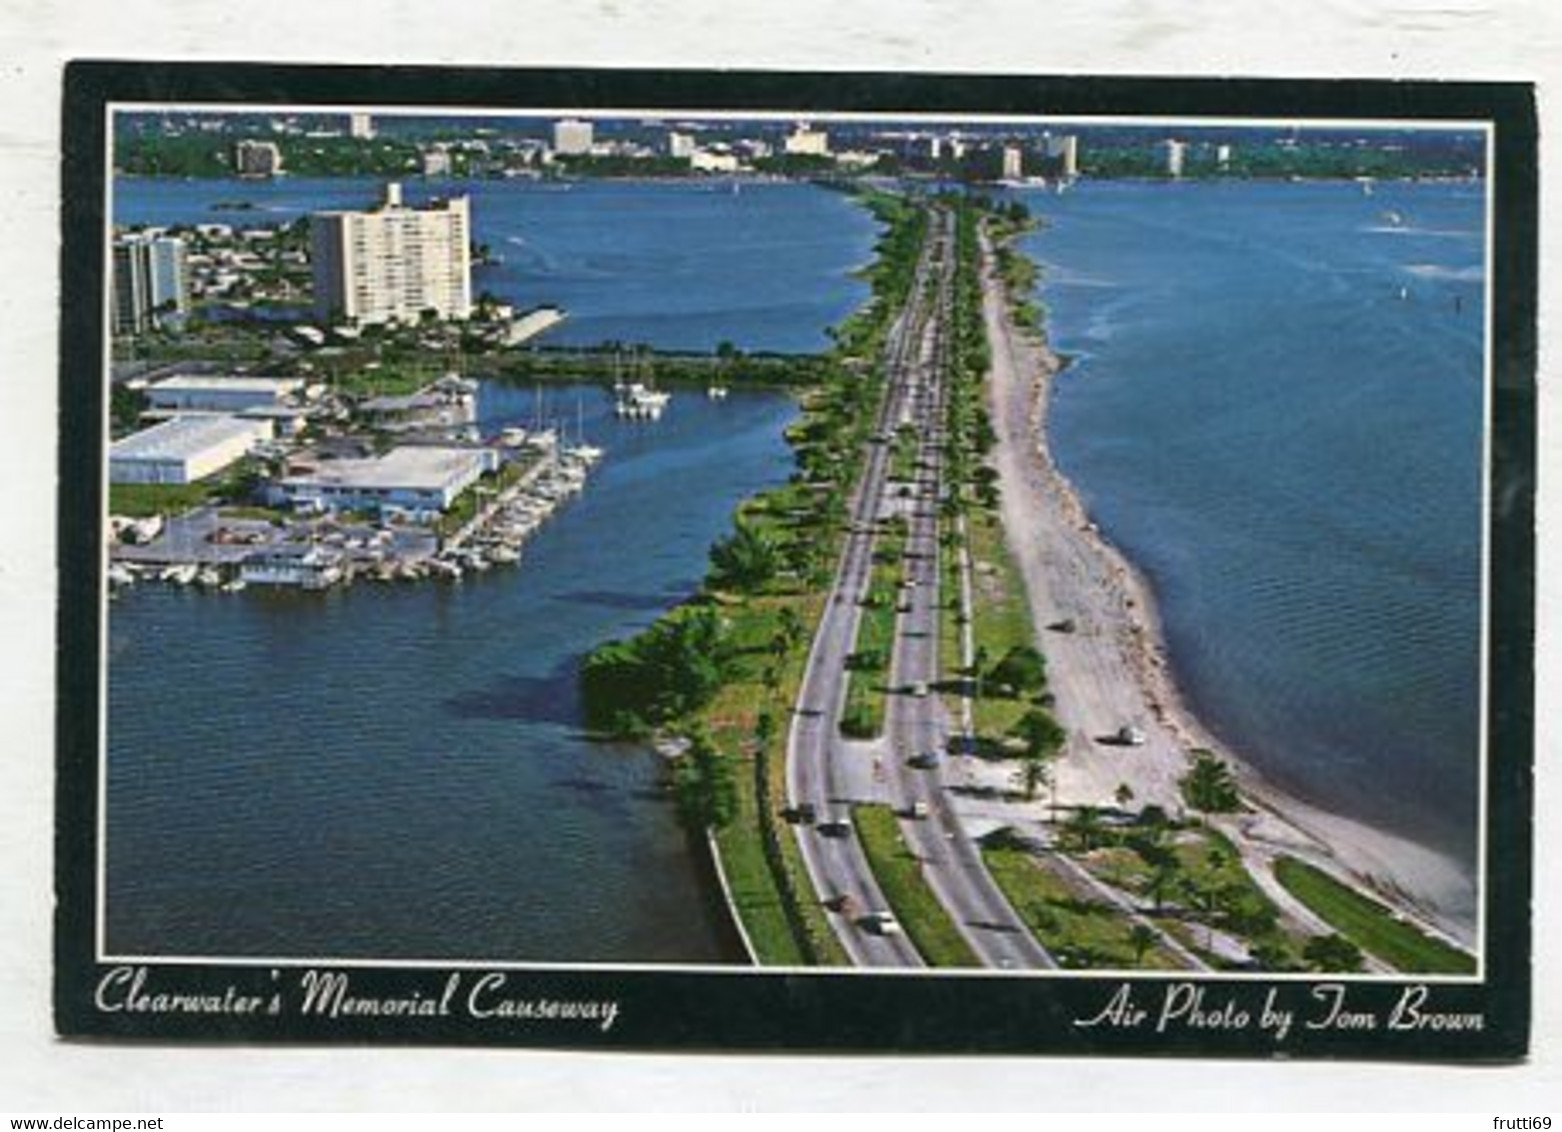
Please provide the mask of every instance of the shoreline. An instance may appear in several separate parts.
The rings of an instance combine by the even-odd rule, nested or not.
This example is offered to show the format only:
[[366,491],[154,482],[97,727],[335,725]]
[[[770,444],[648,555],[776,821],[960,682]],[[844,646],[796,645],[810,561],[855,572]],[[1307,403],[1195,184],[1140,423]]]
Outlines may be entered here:
[[[1177,785],[1191,748],[1207,748],[1228,763],[1252,812],[1210,817],[1210,822],[1235,844],[1250,872],[1288,917],[1305,924],[1317,919],[1273,879],[1272,862],[1279,855],[1293,855],[1369,892],[1433,935],[1473,950],[1479,933],[1475,884],[1452,859],[1410,840],[1328,811],[1280,789],[1201,722],[1176,683],[1153,590],[1137,567],[1099,532],[1073,485],[1055,466],[1045,432],[1053,387],[1065,365],[1044,336],[1015,323],[1011,297],[993,269],[994,243],[983,232],[983,312],[993,350],[989,397],[999,442],[996,452],[1005,531],[1022,574],[1050,673],[1058,687],[1058,717],[1070,734],[1066,755],[1055,764],[1059,804],[1109,804],[1118,783],[1128,783],[1139,805],[1154,801],[1174,812],[1183,808]],[[1149,741],[1137,748],[1104,746],[1093,738],[1130,722],[1143,727]],[[1077,620],[1084,630],[1067,635],[1044,628],[1068,617]]]

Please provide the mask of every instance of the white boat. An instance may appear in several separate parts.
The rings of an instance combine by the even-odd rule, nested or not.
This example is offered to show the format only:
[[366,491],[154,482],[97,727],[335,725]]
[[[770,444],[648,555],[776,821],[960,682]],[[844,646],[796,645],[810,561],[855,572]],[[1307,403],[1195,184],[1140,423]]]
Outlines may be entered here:
[[641,420],[659,420],[670,401],[671,393],[655,390],[640,382],[630,382],[619,393],[615,405],[615,414],[621,418]]
[[725,400],[729,394],[729,390],[726,386],[720,385],[712,385],[707,388],[707,397],[712,400]]

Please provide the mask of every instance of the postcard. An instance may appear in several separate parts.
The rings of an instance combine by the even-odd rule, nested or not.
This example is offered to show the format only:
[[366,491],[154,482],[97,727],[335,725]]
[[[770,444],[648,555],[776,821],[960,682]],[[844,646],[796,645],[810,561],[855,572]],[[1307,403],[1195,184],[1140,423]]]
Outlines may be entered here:
[[466,70],[89,61],[70,66],[65,94],[56,1026],[63,1036],[139,1040],[468,1044],[554,1047],[1516,1060],[1528,1049],[1536,192],[1533,90],[1520,84]]

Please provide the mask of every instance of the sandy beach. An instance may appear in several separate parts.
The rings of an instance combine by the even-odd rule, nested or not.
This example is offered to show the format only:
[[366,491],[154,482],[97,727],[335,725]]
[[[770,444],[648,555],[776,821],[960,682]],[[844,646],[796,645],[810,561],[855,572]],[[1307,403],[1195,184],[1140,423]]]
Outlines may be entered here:
[[[1058,472],[1046,447],[1046,419],[1052,388],[1063,364],[1040,336],[1016,325],[985,236],[983,242],[983,308],[992,357],[990,393],[1004,525],[1040,632],[1058,717],[1069,736],[1055,769],[1058,804],[1110,806],[1121,783],[1132,789],[1135,806],[1155,802],[1174,814],[1183,808],[1177,784],[1193,748],[1210,748],[1232,767],[1252,811],[1215,821],[1240,851],[1249,871],[1293,924],[1313,932],[1328,930],[1273,879],[1272,862],[1276,855],[1289,854],[1372,890],[1408,919],[1469,949],[1476,946],[1478,930],[1474,885],[1456,862],[1415,843],[1317,808],[1278,789],[1206,729],[1187,707],[1170,668],[1152,593],[1130,562],[1101,536],[1070,483]],[[1146,741],[1137,747],[1100,742],[1125,726],[1140,729]]]

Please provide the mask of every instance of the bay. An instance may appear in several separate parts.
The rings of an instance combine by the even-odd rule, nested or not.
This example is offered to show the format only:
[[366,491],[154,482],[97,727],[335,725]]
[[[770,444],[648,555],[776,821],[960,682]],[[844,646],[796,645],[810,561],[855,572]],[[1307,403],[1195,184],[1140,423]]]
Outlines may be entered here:
[[[797,182],[751,182],[736,190],[727,181],[591,181],[552,183],[517,180],[452,181],[409,179],[403,186],[408,205],[458,193],[470,195],[474,240],[486,244],[501,262],[473,267],[474,296],[485,291],[520,308],[554,304],[567,311],[567,320],[538,340],[543,345],[594,345],[607,341],[650,344],[662,349],[712,350],[726,340],[745,350],[809,354],[829,347],[826,331],[867,299],[867,286],[852,273],[871,261],[877,227],[867,212],[844,194]],[[273,180],[182,179],[122,177],[115,180],[112,208],[116,225],[212,225],[253,226],[291,222],[315,210],[372,208],[382,197],[384,180],[370,178],[280,178]]]
[[1057,385],[1050,439],[1057,459],[1109,536],[1145,571],[1159,599],[1174,668],[1199,715],[1264,775],[1318,805],[1403,834],[1450,856],[1473,877],[1478,827],[1485,199],[1481,184],[1380,184],[1370,197],[1350,183],[1086,184],[1062,196],[1025,194],[1047,226],[1024,242],[1045,267],[1039,288],[1055,346],[1073,360]]

